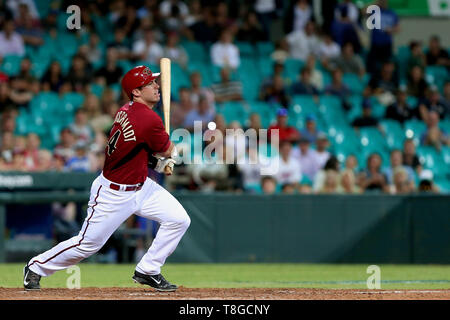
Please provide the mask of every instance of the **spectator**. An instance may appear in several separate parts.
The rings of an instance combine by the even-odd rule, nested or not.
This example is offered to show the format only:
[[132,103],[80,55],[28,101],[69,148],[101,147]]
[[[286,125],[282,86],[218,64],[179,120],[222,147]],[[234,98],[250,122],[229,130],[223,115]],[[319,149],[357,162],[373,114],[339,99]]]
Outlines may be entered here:
[[245,128],[245,130],[251,129],[255,131],[257,139],[258,139],[259,142],[260,134],[260,130],[266,128],[263,128],[261,122],[261,118],[260,114],[256,112],[252,112],[249,117],[248,124],[249,122],[248,127]]
[[444,88],[443,103],[445,104],[447,108],[447,110],[450,110],[450,81],[448,81],[444,84]]
[[145,30],[144,34],[144,38],[136,41],[133,45],[133,49],[132,50],[133,54],[136,59],[145,61],[151,64],[159,65],[159,61],[163,56],[164,52],[162,46],[155,41],[154,32],[151,28]]
[[367,167],[360,175],[360,186],[362,190],[367,191],[380,191],[382,192],[387,190],[387,180],[385,176],[381,171],[382,159],[378,153],[371,153],[367,159]]
[[358,129],[362,127],[378,127],[378,120],[374,117],[372,115],[372,106],[370,100],[364,98],[362,108],[363,111],[362,116],[358,117],[357,118],[353,120],[351,125],[356,129]]
[[398,85],[398,80],[395,74],[395,66],[393,62],[390,61],[383,63],[380,74],[372,75],[367,87],[366,87],[364,92],[364,96],[375,95],[381,95],[387,93],[394,95],[397,89]]
[[87,94],[83,104],[82,109],[86,111],[86,115],[88,119],[88,123],[89,127],[93,129],[93,131],[97,131],[104,132],[109,130],[112,123],[112,119],[110,115],[102,113],[100,102],[99,98],[94,94]]
[[440,119],[445,119],[450,113],[450,108],[441,97],[438,88],[433,85],[429,87],[428,96],[429,97],[419,102],[419,109],[420,115],[423,120],[426,120],[430,111],[434,111],[438,113]]
[[10,96],[11,92],[10,84],[6,81],[0,81],[0,115],[1,113],[2,115],[5,110],[13,110],[17,108],[16,104],[14,102],[11,98]]
[[323,61],[325,61],[339,57],[341,53],[341,49],[339,45],[335,42],[334,42],[332,37],[330,34],[326,33],[323,36],[318,48],[318,52],[319,58]]
[[450,61],[449,54],[446,49],[441,46],[440,39],[438,36],[435,35],[430,38],[428,51],[426,55],[426,63],[428,66],[435,65],[444,66],[448,68],[450,67]]
[[324,86],[324,83],[322,71],[319,70],[316,65],[316,60],[314,56],[315,55],[309,55],[307,59],[306,64],[305,66],[309,69],[311,73],[310,78],[310,84],[317,88],[318,91],[322,91]]
[[320,170],[319,161],[319,157],[316,150],[310,148],[310,142],[307,138],[301,137],[298,144],[299,147],[296,151],[294,148],[293,153],[294,157],[296,157],[300,163],[301,168],[303,176],[306,176],[310,181],[314,181],[315,174]]
[[190,39],[204,43],[209,43],[217,41],[219,33],[220,33],[220,29],[216,23],[211,7],[207,6],[203,8],[203,19],[195,23],[189,28],[188,35]]
[[420,174],[422,170],[422,166],[418,156],[417,157],[414,141],[413,139],[406,139],[403,144],[403,165],[409,167],[414,170],[417,174]]
[[410,52],[410,56],[407,63],[407,69],[409,74],[411,70],[411,69],[416,66],[420,67],[421,69],[425,68],[426,64],[426,59],[424,54],[422,50],[421,43],[414,40],[410,42],[409,46]]
[[172,111],[170,119],[172,128],[178,128],[183,126],[185,119],[188,113],[193,110],[194,106],[190,98],[190,94],[189,90],[185,87],[180,87],[179,92],[179,102],[172,102]]
[[0,157],[4,162],[4,164],[11,164],[13,159],[14,147],[14,136],[12,132],[3,132],[1,138]]
[[412,168],[408,166],[403,166],[403,156],[402,151],[398,149],[395,149],[391,151],[390,156],[390,166],[386,168],[385,167],[384,174],[387,179],[387,183],[390,185],[394,185],[394,175],[395,175],[394,171],[398,168],[403,168],[407,174],[407,182],[410,183],[412,188],[414,187],[414,178],[415,180],[414,172]]
[[29,103],[35,95],[34,84],[34,80],[32,81],[20,77],[12,78],[10,84],[11,84],[10,97],[14,104],[20,107],[26,107],[27,109]]
[[319,40],[316,34],[315,26],[314,22],[310,21],[305,26],[304,30],[296,30],[290,33],[285,37],[289,45],[289,53],[291,58],[297,59],[305,61],[310,54],[316,55],[318,52],[319,44]]
[[435,111],[429,111],[426,120],[425,120],[427,128],[426,132],[422,135],[420,140],[422,145],[427,146],[432,146],[436,148],[440,152],[442,145],[450,145],[450,139],[447,132],[446,132],[439,127],[439,114]]
[[342,50],[342,54],[329,60],[329,65],[327,60],[324,61],[324,66],[330,70],[334,70],[334,69],[338,68],[344,73],[352,73],[362,77],[365,75],[365,70],[364,66],[363,61],[360,56],[356,55],[354,52],[353,46],[351,42],[344,43]]
[[294,184],[286,183],[281,186],[281,193],[284,194],[295,194],[296,192],[296,188]]
[[105,85],[109,86],[113,84],[117,83],[122,76],[124,71],[121,67],[117,65],[118,56],[118,52],[116,48],[112,47],[107,49],[106,60],[106,65],[99,69],[95,74],[95,78],[97,79],[98,83],[104,86]]
[[311,83],[311,71],[309,68],[305,67],[301,69],[299,80],[293,84],[292,85],[290,90],[292,95],[312,95],[316,96],[319,94],[319,90],[313,85]]
[[416,97],[419,99],[423,99],[425,96],[428,86],[426,81],[425,80],[423,69],[419,66],[417,65],[412,67],[410,72],[408,76],[408,94]]
[[389,190],[391,194],[408,194],[414,191],[414,186],[411,182],[408,177],[408,173],[405,167],[399,166],[393,170],[393,183],[389,186]]
[[271,176],[265,176],[261,178],[261,185],[262,193],[266,195],[271,195],[277,193],[277,184],[275,178]]
[[361,191],[359,187],[358,187],[356,183],[356,179],[354,171],[350,169],[346,169],[341,172],[339,176],[339,180],[338,193],[351,194],[359,194]]
[[21,35],[25,45],[29,45],[36,48],[43,44],[44,42],[41,31],[39,21],[32,18],[31,13],[30,13],[27,5],[22,2],[19,6],[19,16],[16,20],[16,29],[17,33]]
[[325,175],[325,179],[324,183],[322,187],[319,191],[319,193],[324,194],[333,194],[338,192],[338,188],[339,178],[338,172],[337,172],[333,170],[328,170]]
[[330,159],[331,155],[329,151],[326,150],[329,146],[329,142],[326,134],[322,132],[321,132],[317,134],[316,145],[316,150],[320,167],[324,167],[324,166],[329,159]]
[[41,172],[52,171],[54,168],[54,164],[53,157],[52,153],[48,150],[43,149],[38,151],[38,163],[35,169],[35,171]]
[[[353,0],[345,0],[337,6],[335,10],[335,17],[336,19],[341,21],[347,18],[349,22],[355,25],[359,23],[359,10],[357,6],[351,1]],[[342,12],[346,12],[346,16],[344,17]]]
[[90,64],[94,66],[98,65],[102,63],[103,57],[103,51],[101,46],[100,39],[99,35],[95,33],[91,33],[89,37],[89,39],[88,43],[81,46],[80,45],[79,51],[84,57],[88,62]]
[[261,93],[265,92],[267,88],[273,86],[275,76],[280,76],[283,78],[283,82],[284,80],[283,76],[284,72],[284,64],[280,62],[275,61],[272,65],[272,74],[262,80],[261,87]]
[[239,81],[231,81],[230,76],[230,70],[227,68],[222,68],[220,72],[221,78],[221,82],[212,85],[212,88],[216,102],[220,103],[230,101],[238,101],[242,100],[242,83]]
[[202,86],[202,77],[200,72],[196,71],[194,71],[194,72],[190,74],[190,81],[191,87],[189,88],[190,94],[190,98],[193,104],[197,106],[200,96],[205,96],[207,99],[209,103],[211,108],[215,108],[215,98],[213,90],[211,88],[204,86]]
[[180,19],[182,20],[186,17],[187,17],[189,13],[189,9],[187,5],[183,1],[177,0],[165,0],[160,3],[159,8],[159,12],[162,18],[167,18],[171,16],[174,9],[179,12]]
[[46,72],[41,80],[43,90],[46,91],[52,91],[58,93],[60,89],[64,82],[65,78],[62,73],[61,64],[57,61],[53,61],[50,65]]
[[85,90],[86,85],[90,83],[92,78],[89,68],[85,59],[80,55],[75,55],[72,59],[72,64],[67,77],[67,81],[71,83],[72,87],[76,92],[83,93]]
[[74,121],[70,126],[71,131],[72,131],[76,138],[77,143],[78,142],[83,142],[87,144],[91,142],[93,138],[93,133],[91,128],[88,123],[88,119],[86,110],[82,108],[81,108],[76,111]]
[[286,140],[290,142],[294,142],[297,141],[300,135],[296,128],[291,126],[288,126],[287,121],[288,112],[287,109],[281,108],[277,111],[277,122],[269,127],[267,134],[268,134],[269,140],[271,140],[271,135],[276,133],[271,130],[279,130],[278,137],[280,142]]
[[225,67],[235,69],[239,68],[240,62],[240,57],[239,50],[236,45],[232,44],[232,35],[229,30],[225,30],[221,32],[220,40],[212,45],[210,53],[212,63],[217,66],[224,68]]
[[342,78],[343,75],[341,70],[340,69],[336,69],[332,71],[332,83],[325,87],[324,92],[325,94],[334,95],[338,97],[342,102],[343,106],[345,110],[349,110],[350,108],[349,103],[348,105],[347,100],[348,96],[352,93],[348,86],[343,83]]
[[297,185],[301,181],[302,177],[301,169],[300,164],[296,158],[295,160],[291,153],[292,147],[291,142],[287,141],[288,140],[284,140],[280,142],[279,170],[276,175],[276,179],[278,183],[282,185],[287,184],[292,184]]
[[202,14],[201,9],[202,11],[201,5],[201,1],[199,0],[194,0],[189,2],[189,12],[185,19],[184,20],[185,25],[189,28],[190,27],[202,19]]
[[65,166],[65,169],[69,171],[76,172],[90,172],[91,170],[91,162],[88,156],[87,151],[87,144],[83,141],[78,141],[75,145],[75,155],[69,158]]
[[361,48],[361,43],[358,35],[357,28],[360,28],[357,24],[353,22],[349,16],[349,10],[348,6],[344,4],[337,8],[336,9],[335,19],[332,23],[331,32],[334,40],[342,47],[348,42],[352,43],[355,52],[360,54]]
[[[114,31],[114,36],[113,41],[108,44],[108,48],[112,47],[116,49],[118,53],[118,60],[125,59],[134,58],[142,60],[146,60],[147,54],[150,53],[144,50],[149,48],[146,45],[146,41],[147,33],[145,33],[144,38],[145,40],[138,41],[133,45],[133,49],[130,53],[130,46],[127,38],[126,37],[126,31],[120,27],[117,27]],[[143,42],[141,46],[137,45]],[[136,44],[138,48],[135,48]]]
[[206,129],[209,122],[213,121],[215,114],[214,110],[211,109],[208,102],[206,97],[201,96],[197,108],[192,110],[187,114],[184,123],[184,128],[192,132],[193,132],[194,128],[194,121],[201,121],[202,131]]
[[318,192],[319,192],[323,189],[326,182],[328,172],[331,171],[338,173],[340,169],[340,165],[338,160],[335,156],[331,156],[326,162],[323,166],[320,166],[320,169],[314,177],[313,184],[313,191],[317,193]]
[[26,143],[26,148],[23,154],[24,155],[25,167],[26,171],[34,171],[38,169],[39,161],[39,150],[41,142],[39,137],[37,134],[33,133],[29,133],[27,136]]
[[380,29],[374,28],[371,33],[371,45],[367,60],[367,69],[373,75],[378,68],[378,64],[388,61],[392,57],[393,45],[393,35],[397,33],[400,29],[398,16],[394,11],[388,8],[388,0],[378,0],[377,4],[380,8],[380,20],[382,21]]
[[188,56],[184,48],[179,45],[179,37],[177,33],[172,31],[168,33],[167,37],[166,44],[163,49],[163,56],[169,58],[173,62],[177,63],[183,68],[187,67],[188,60]]
[[25,53],[25,48],[23,40],[21,36],[15,31],[14,22],[11,20],[6,20],[3,25],[3,29],[0,33],[0,57],[3,57],[7,55],[14,55],[23,56]]
[[264,30],[260,23],[259,24],[258,18],[255,12],[251,11],[247,13],[247,14],[243,22],[238,31],[236,38],[239,41],[250,42],[255,43],[261,41],[268,41],[268,34]]
[[271,59],[277,63],[284,64],[285,60],[289,57],[290,53],[289,44],[285,37],[284,39],[278,40],[275,44],[275,50],[270,54]]
[[313,12],[310,5],[307,0],[295,0],[292,8],[288,11],[288,15],[285,18],[285,23],[287,24],[285,28],[287,32],[296,31],[303,31],[307,23],[311,20]]
[[22,6],[26,5],[27,8],[32,18],[36,20],[39,20],[39,13],[38,11],[34,0],[22,0],[18,1],[14,0],[7,0],[6,4],[8,8],[13,14],[14,19],[18,18],[20,14],[20,11],[23,10]]
[[245,161],[238,162],[238,168],[242,175],[244,188],[248,190],[255,186],[260,184],[261,178],[261,163],[260,159],[261,157],[258,153],[257,148],[253,148],[247,145],[246,148],[246,156]]
[[439,193],[439,188],[434,184],[433,179],[433,172],[427,169],[422,171],[419,177],[419,181],[418,190],[421,193]]
[[262,88],[263,90],[260,95],[261,100],[265,101],[271,104],[277,104],[285,106],[289,105],[289,97],[284,86],[283,78],[278,75],[273,78],[273,84],[267,85]]
[[55,146],[54,151],[55,158],[56,157],[58,157],[63,160],[64,163],[66,163],[68,159],[74,156],[75,155],[75,151],[74,146],[76,142],[76,139],[73,133],[69,127],[68,127],[61,129],[59,143]]
[[357,172],[358,168],[358,161],[355,155],[351,154],[347,156],[345,160],[345,169],[347,169],[351,170],[355,173]]
[[315,144],[319,134],[319,130],[317,128],[317,119],[315,115],[313,114],[308,114],[305,119],[305,128],[300,131],[300,135],[305,138],[309,140],[311,143]]
[[405,86],[400,86],[397,92],[396,97],[396,101],[392,104],[387,107],[385,114],[385,118],[394,120],[399,122],[402,124],[407,120],[412,119],[415,115],[415,110],[408,104],[407,97],[407,90]]
[[275,0],[256,0],[254,3],[254,9],[263,28],[265,35],[269,35],[270,31],[270,27],[272,23],[272,19],[276,16],[277,9],[277,1]]

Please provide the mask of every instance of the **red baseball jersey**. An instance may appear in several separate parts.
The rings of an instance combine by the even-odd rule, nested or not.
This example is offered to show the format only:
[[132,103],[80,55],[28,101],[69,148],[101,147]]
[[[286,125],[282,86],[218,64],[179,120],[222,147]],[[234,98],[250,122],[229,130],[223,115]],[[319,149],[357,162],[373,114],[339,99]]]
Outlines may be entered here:
[[169,136],[166,132],[161,119],[158,114],[147,106],[137,102],[129,102],[123,106],[117,111],[105,151],[105,161],[103,170],[103,174],[107,179],[119,184],[126,184],[131,185],[145,182],[148,174],[148,155],[167,151],[170,145],[170,141]]

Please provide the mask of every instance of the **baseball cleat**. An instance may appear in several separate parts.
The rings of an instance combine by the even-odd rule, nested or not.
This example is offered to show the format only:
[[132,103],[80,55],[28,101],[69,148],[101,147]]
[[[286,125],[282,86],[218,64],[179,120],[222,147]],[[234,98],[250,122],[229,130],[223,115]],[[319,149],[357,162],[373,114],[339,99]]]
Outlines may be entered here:
[[26,290],[40,290],[40,283],[41,276],[34,272],[30,270],[28,266],[24,266],[24,280],[23,282],[25,291]]
[[176,291],[178,287],[174,284],[170,284],[162,275],[163,274],[153,275],[149,275],[143,274],[137,271],[136,270],[132,278],[137,283],[143,284],[144,285],[148,285],[156,289],[156,291],[167,292],[171,292]]

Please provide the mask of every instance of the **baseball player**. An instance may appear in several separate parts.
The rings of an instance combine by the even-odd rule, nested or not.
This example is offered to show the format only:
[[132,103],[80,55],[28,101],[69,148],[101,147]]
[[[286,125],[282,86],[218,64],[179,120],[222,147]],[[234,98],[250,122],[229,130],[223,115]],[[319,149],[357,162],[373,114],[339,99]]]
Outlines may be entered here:
[[75,264],[97,252],[105,243],[112,234],[130,215],[134,214],[160,222],[160,228],[148,251],[137,265],[133,277],[135,282],[151,286],[158,291],[175,291],[178,287],[170,283],[162,276],[160,270],[166,259],[175,249],[190,224],[190,219],[183,207],[170,193],[147,176],[149,166],[162,174],[166,166],[173,168],[177,151],[165,130],[161,118],[152,109],[160,99],[159,86],[156,80],[160,73],[152,73],[148,67],[138,66],[125,73],[121,84],[130,101],[120,108],[116,114],[105,151],[105,161],[103,171],[92,183],[86,218],[78,235],[31,259],[24,268],[24,289],[29,290],[40,290],[40,277],[50,275]]

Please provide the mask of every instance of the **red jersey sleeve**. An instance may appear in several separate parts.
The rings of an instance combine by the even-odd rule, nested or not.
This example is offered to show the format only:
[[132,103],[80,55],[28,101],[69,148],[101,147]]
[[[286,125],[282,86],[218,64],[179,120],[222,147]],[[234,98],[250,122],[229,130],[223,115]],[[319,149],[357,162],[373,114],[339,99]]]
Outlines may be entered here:
[[150,148],[153,152],[158,153],[165,152],[169,148],[170,144],[170,137],[166,132],[161,119],[153,110],[150,122],[147,126],[144,139]]

